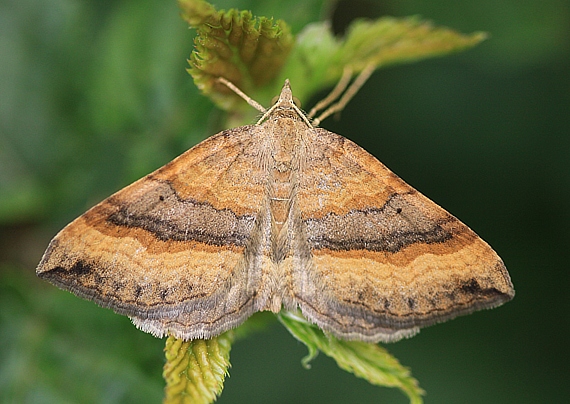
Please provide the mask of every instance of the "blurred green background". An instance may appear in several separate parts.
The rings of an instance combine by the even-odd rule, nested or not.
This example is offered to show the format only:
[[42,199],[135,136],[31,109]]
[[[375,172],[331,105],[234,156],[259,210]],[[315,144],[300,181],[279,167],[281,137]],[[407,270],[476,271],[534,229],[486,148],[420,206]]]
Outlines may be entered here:
[[[516,299],[497,310],[482,312],[423,330],[418,336],[387,347],[414,374],[427,392],[426,403],[570,403],[569,368],[569,303],[570,199],[570,3],[565,0],[515,0],[449,1],[390,0],[380,1],[349,1],[333,19],[338,32],[353,15],[419,15],[463,32],[488,31],[492,38],[466,53],[378,71],[343,112],[340,120],[328,119],[322,126],[352,139],[371,152],[405,180],[468,224],[496,249],[509,268],[517,293]],[[202,139],[220,130],[220,112],[198,93],[185,69],[194,34],[179,17],[175,0],[0,0],[0,403],[157,403],[162,399],[163,341],[134,329],[129,320],[36,279],[34,270],[49,240],[65,224],[108,195],[162,165]],[[338,369],[332,361],[321,354],[307,371],[299,363],[307,350],[276,323],[267,329],[235,344],[231,354],[232,369],[219,403],[406,403],[406,398],[398,391],[374,387]],[[254,10],[254,14],[286,19],[297,33],[308,22],[328,17],[333,7],[315,0],[257,1],[215,1],[219,8],[235,7]]]

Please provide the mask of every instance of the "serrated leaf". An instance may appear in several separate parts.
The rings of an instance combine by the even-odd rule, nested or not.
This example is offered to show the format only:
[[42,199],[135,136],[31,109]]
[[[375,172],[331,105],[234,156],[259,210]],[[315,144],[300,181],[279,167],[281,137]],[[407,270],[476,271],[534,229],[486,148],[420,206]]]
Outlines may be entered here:
[[283,21],[262,17],[254,17],[251,12],[232,9],[218,11],[211,5],[202,0],[179,0],[183,18],[196,30],[195,48],[190,57],[190,67],[189,71],[198,87],[223,109],[235,109],[236,105],[242,107],[244,103],[235,104],[240,99],[226,87],[216,82],[217,77],[224,77],[248,94],[253,95],[255,91],[275,79],[284,64],[293,45],[293,38],[287,25]]
[[370,64],[378,68],[399,63],[407,63],[431,57],[439,56],[471,47],[488,37],[485,33],[462,34],[449,28],[433,26],[431,22],[422,20],[417,17],[396,18],[392,17],[384,17],[374,21],[358,20],[352,23],[344,38],[338,39],[333,36],[328,23],[322,22],[309,25],[298,35],[296,44],[281,77],[290,79],[294,87],[295,95],[303,101],[316,91],[336,83],[339,79],[344,68],[348,66],[357,74]]
[[233,338],[232,331],[208,340],[201,340],[185,341],[169,336],[166,342],[165,349],[166,362],[164,366],[163,375],[166,382],[164,404],[186,403],[201,404],[208,404],[214,402],[223,389],[223,384],[230,365],[229,355]]
[[326,335],[317,327],[310,323],[297,313],[282,311],[279,316],[280,321],[289,331],[292,335],[307,346],[309,353],[302,361],[304,367],[309,367],[309,362],[321,351],[335,360],[339,367],[375,385],[387,387],[396,387],[403,391],[409,398],[412,404],[419,404],[423,402],[421,395],[425,392],[418,386],[418,382],[412,377],[409,370],[403,366],[383,348],[376,344],[353,341],[346,341],[337,339],[330,335]]

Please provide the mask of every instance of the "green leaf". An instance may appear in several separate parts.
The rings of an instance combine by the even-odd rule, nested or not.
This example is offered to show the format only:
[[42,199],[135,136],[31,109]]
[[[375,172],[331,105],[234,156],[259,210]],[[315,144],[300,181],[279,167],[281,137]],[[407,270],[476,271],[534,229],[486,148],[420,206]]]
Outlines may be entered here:
[[338,81],[345,67],[351,67],[355,75],[370,65],[378,68],[400,63],[407,63],[466,49],[478,44],[487,37],[485,33],[462,34],[445,27],[438,27],[416,17],[397,18],[391,17],[384,17],[374,21],[358,20],[352,23],[345,37],[340,39],[334,37],[327,22],[310,24],[298,35],[296,44],[281,75],[282,80],[289,78],[294,88],[295,95],[303,101],[317,91],[334,84]]
[[[340,39],[334,37],[327,22],[308,25],[297,38],[295,43],[287,25],[283,21],[253,16],[251,12],[238,10],[218,11],[211,5],[202,0],[179,0],[183,18],[196,29],[195,50],[191,55],[189,71],[198,87],[223,109],[235,111],[250,107],[227,88],[216,81],[220,77],[224,77],[250,96],[260,101],[277,94],[285,78],[290,78],[296,96],[304,101],[314,93],[337,82],[347,67],[355,74],[398,63],[406,63],[471,47],[486,38],[484,33],[465,35],[444,27],[436,27],[416,17],[400,18],[385,17],[375,21],[356,21],[350,27],[346,36]],[[284,311],[278,318],[295,337],[307,345],[310,354],[302,360],[305,367],[321,351],[335,360],[339,367],[376,385],[399,388],[407,395],[412,403],[421,403],[423,392],[408,370],[379,345],[353,341],[343,341],[327,335],[298,315]],[[164,372],[167,382],[165,403],[180,402],[189,397],[195,402],[211,403],[221,391],[228,366],[230,344],[236,334],[228,333],[220,337],[205,341],[182,342],[171,338],[167,341],[167,362]],[[214,375],[211,370],[213,361],[209,349],[221,339],[227,342],[216,365],[219,372]],[[254,328],[249,327],[242,328],[245,334]]]
[[307,346],[309,353],[302,361],[304,367],[309,367],[309,362],[316,357],[319,351],[334,359],[339,367],[375,385],[389,387],[397,387],[405,393],[413,404],[419,404],[423,402],[421,395],[425,393],[418,385],[417,381],[412,377],[409,370],[403,366],[383,348],[376,344],[353,341],[347,341],[339,340],[329,335],[325,335],[320,329],[303,318],[300,314],[282,311],[279,316],[280,321],[289,331],[292,335]]
[[216,82],[217,77],[224,77],[248,94],[254,94],[254,90],[262,87],[275,79],[284,64],[293,45],[293,38],[287,25],[282,21],[264,17],[254,17],[251,12],[232,9],[218,11],[211,5],[202,0],[179,0],[183,18],[198,32],[195,41],[195,51],[191,53],[189,71],[198,87],[223,109],[244,108],[243,102],[228,88]]
[[232,331],[208,340],[201,340],[185,341],[169,336],[166,342],[165,351],[166,362],[164,366],[163,376],[166,381],[164,404],[184,403],[205,404],[212,403],[221,392],[223,388],[223,384],[230,365],[229,355],[233,338]]

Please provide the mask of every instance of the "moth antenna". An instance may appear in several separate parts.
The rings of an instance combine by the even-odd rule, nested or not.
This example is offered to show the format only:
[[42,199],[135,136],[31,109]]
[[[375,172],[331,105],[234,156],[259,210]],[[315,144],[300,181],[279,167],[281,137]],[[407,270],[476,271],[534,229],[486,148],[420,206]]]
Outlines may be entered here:
[[371,63],[364,68],[348,88],[342,96],[337,103],[334,104],[329,107],[318,117],[313,120],[313,126],[318,126],[324,119],[333,114],[342,110],[347,104],[356,94],[363,85],[375,70],[375,65]]
[[243,92],[236,86],[232,83],[226,79],[222,77],[218,77],[217,81],[225,85],[231,90],[233,91],[250,105],[254,108],[261,112],[266,112],[266,108],[265,108],[260,104],[247,95]]
[[340,79],[333,90],[329,93],[327,97],[317,103],[310,111],[307,116],[310,120],[314,117],[318,111],[325,109],[327,107],[339,97],[345,90],[350,82],[353,73],[353,69],[347,66],[344,67],[342,75]]

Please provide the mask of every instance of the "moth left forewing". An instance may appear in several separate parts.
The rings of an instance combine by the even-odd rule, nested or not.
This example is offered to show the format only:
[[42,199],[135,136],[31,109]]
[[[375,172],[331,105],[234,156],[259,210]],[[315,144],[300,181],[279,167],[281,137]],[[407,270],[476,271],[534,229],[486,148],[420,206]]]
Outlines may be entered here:
[[[464,224],[402,181],[374,157],[351,141],[320,128],[311,132],[318,147],[311,147],[301,178],[298,200],[310,258],[305,259],[304,274],[296,288],[300,307],[305,315],[324,329],[344,338],[372,341],[393,341],[413,334],[421,327],[479,309],[499,305],[513,296],[512,285],[502,262],[493,250]],[[318,194],[314,189],[316,183],[319,190]]]
[[263,236],[252,234],[261,232],[255,225],[263,222],[259,216],[265,190],[262,170],[248,154],[257,152],[251,145],[251,127],[241,127],[213,136],[153,173],[114,194],[65,227],[51,242],[37,270],[38,275],[62,288],[130,317],[142,330],[161,336],[171,333],[182,339],[211,337],[229,329],[242,322],[255,311],[253,297],[259,286],[263,256],[260,251]]

